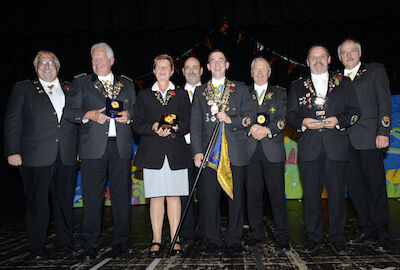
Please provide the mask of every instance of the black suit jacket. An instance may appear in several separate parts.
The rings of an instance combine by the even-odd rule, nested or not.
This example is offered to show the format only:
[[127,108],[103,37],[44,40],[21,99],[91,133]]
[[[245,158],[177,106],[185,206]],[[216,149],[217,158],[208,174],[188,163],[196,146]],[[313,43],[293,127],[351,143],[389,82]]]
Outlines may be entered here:
[[[269,116],[269,121],[266,126],[271,130],[271,134],[260,141],[265,155],[270,162],[281,162],[285,161],[286,155],[283,142],[283,136],[281,131],[284,127],[287,104],[287,100],[286,89],[268,84],[268,87],[265,96],[261,105],[258,104],[256,93],[253,85],[249,89],[252,100],[253,110],[259,113],[265,114]],[[255,151],[258,141],[251,136],[250,135],[248,142],[248,150],[249,158],[251,158]]]
[[[134,114],[133,129],[137,134],[141,135],[139,145],[135,157],[134,164],[139,167],[153,169],[161,169],[164,161],[165,155],[167,155],[170,167],[172,170],[187,168],[193,163],[185,141],[184,137],[189,131],[190,113],[191,107],[188,95],[185,90],[180,88],[170,91],[171,94],[174,93],[168,101],[167,105],[162,105],[160,101],[155,97],[155,92],[148,88],[139,92]],[[178,125],[179,129],[175,136],[161,137],[156,134],[152,129],[153,124],[160,121],[162,114],[175,114],[178,118]]]
[[[351,142],[354,147],[359,150],[366,149],[376,149],[376,136],[379,135],[390,137],[392,113],[392,104],[388,78],[383,65],[376,63],[366,64],[362,63],[353,81],[353,82],[360,106],[361,112],[362,115],[357,123],[348,130]],[[387,118],[389,121],[384,122]]]
[[[31,81],[26,81],[20,82],[14,85],[9,100],[6,113],[4,125],[5,151],[6,156],[17,154],[21,155],[23,165],[32,167],[49,166],[55,162],[59,150],[61,158],[64,165],[76,165],[78,145],[78,129],[77,125],[68,122],[63,115],[59,124],[57,114],[49,98],[38,79]],[[65,94],[70,91],[70,84],[60,82],[61,86]]]
[[330,73],[328,87],[324,109],[326,118],[336,116],[339,123],[336,129],[325,129],[313,130],[307,129],[302,132],[302,122],[304,118],[311,118],[318,119],[315,106],[308,106],[314,104],[315,97],[315,90],[310,77],[294,81],[291,85],[288,100],[288,109],[287,118],[288,124],[295,128],[299,133],[298,145],[299,161],[313,161],[318,158],[322,147],[323,147],[328,158],[335,161],[345,161],[348,159],[349,143],[349,137],[346,129],[356,122],[360,115],[360,111],[358,102],[353,85],[350,79],[339,74],[333,76]]
[[[73,89],[68,93],[64,112],[65,118],[69,121],[81,124],[80,129],[80,142],[79,153],[81,159],[98,159],[102,157],[105,151],[108,139],[109,121],[104,124],[99,124],[93,121],[83,124],[82,121],[84,115],[91,110],[98,110],[106,106],[106,98],[103,93],[104,89],[96,74],[91,74],[77,77],[73,81]],[[132,130],[130,124],[119,123],[115,121],[116,127],[118,151],[121,159],[130,159],[132,156]],[[119,82],[123,84],[120,91],[116,99],[123,102],[123,110],[127,110],[132,118],[136,95],[133,82],[125,78],[114,75],[114,86]]]
[[[230,116],[232,123],[225,125],[225,131],[228,144],[228,151],[231,164],[235,166],[243,166],[248,164],[248,156],[245,150],[243,151],[247,145],[248,138],[247,134],[248,128],[243,126],[243,119],[248,118],[254,121],[255,116],[247,86],[239,82],[232,82],[234,85],[234,90],[230,95],[228,106],[226,113]],[[208,90],[208,82],[196,88],[192,104],[191,125],[190,123],[191,144],[192,152],[194,155],[198,153],[204,153],[211,137],[216,122],[210,121],[211,113],[211,106],[207,104],[206,96],[210,94]]]

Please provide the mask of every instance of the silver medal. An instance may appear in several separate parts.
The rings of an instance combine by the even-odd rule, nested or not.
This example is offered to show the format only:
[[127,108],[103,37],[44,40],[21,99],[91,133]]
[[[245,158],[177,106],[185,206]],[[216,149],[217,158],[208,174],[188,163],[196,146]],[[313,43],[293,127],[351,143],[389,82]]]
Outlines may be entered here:
[[217,105],[215,104],[214,103],[211,107],[211,112],[213,116],[215,114],[218,113],[219,109]]

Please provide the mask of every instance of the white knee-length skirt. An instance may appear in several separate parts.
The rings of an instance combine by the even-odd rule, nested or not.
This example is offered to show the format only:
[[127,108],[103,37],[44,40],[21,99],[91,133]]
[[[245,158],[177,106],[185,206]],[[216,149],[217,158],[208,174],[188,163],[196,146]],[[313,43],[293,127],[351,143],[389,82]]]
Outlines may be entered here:
[[188,181],[188,169],[171,170],[167,157],[166,155],[161,169],[143,169],[143,174],[145,197],[147,198],[165,196],[187,196],[189,192]]

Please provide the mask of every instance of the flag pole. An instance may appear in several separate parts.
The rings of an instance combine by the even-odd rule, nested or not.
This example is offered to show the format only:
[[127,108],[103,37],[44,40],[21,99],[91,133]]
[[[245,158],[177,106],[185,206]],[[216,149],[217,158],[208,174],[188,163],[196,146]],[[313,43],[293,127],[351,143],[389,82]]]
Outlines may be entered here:
[[[199,179],[203,168],[205,168],[207,164],[210,155],[215,145],[216,139],[218,136],[221,125],[221,122],[218,121],[214,127],[212,135],[210,139],[207,147],[201,164],[195,179],[195,181],[191,190],[186,204],[176,231],[168,253],[166,258],[170,257],[172,252],[181,228],[185,217],[187,213],[189,206]],[[227,106],[224,102],[221,106],[221,107],[220,111],[225,112],[227,108]]]

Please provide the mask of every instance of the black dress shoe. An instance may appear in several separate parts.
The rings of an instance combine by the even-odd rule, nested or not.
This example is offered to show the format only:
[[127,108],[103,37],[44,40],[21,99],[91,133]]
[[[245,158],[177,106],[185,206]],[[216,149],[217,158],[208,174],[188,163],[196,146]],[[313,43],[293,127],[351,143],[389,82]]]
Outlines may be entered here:
[[249,239],[245,242],[245,246],[248,247],[253,247],[263,244],[263,240],[255,239],[256,238],[251,238]]
[[113,252],[116,256],[126,254],[131,254],[133,253],[133,249],[130,247],[129,243],[125,242],[120,243],[116,244],[113,247]]
[[181,256],[183,255],[183,251],[181,245],[179,241],[177,241],[176,240],[175,245],[179,245],[180,247],[181,248],[177,249],[174,248],[171,253],[171,256]]
[[351,245],[358,245],[371,244],[375,244],[375,237],[372,235],[370,235],[362,233],[360,235],[355,238],[350,240],[349,243]]
[[[148,257],[153,258],[160,258],[161,256],[160,254],[161,244],[156,242],[152,242],[148,253]],[[159,249],[155,251],[151,251],[151,248],[154,246],[158,246],[159,248]]]
[[95,258],[97,254],[97,249],[93,248],[89,248],[85,249],[84,259],[87,261],[90,260],[95,259]]
[[226,248],[228,249],[226,250],[229,255],[238,256],[236,255],[241,255],[245,253],[245,251],[240,243],[236,243],[232,245]]
[[385,239],[380,239],[375,243],[374,247],[374,251],[384,253],[391,251],[391,245],[389,240]]
[[32,250],[34,251],[30,251],[30,259],[40,261],[38,260],[42,260],[44,256],[44,251],[42,250]]
[[332,249],[336,255],[345,256],[343,255],[348,255],[348,251],[346,245],[345,246],[345,241],[337,241],[335,242],[330,244],[332,248]]
[[61,256],[65,256],[72,257],[77,256],[77,252],[74,249],[72,245],[67,245],[65,246],[61,246],[57,247],[57,254]]
[[200,251],[200,254],[206,256],[214,256],[219,254],[222,250],[221,248],[212,243],[206,243],[208,244],[204,244]]
[[304,245],[302,249],[301,248],[301,253],[308,254],[314,253],[316,251],[320,248],[321,248],[321,244],[319,243],[313,242],[315,241],[308,240]]
[[290,248],[289,241],[285,240],[281,240],[277,242],[277,245],[280,250],[284,252],[286,252],[290,250]]

